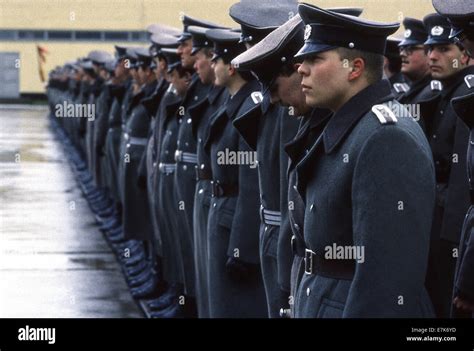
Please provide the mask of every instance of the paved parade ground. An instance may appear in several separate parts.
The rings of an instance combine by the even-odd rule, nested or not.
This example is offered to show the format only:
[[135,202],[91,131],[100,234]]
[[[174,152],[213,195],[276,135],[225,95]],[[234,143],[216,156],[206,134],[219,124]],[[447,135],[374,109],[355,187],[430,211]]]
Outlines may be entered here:
[[102,235],[95,225],[94,217],[82,195],[59,144],[49,128],[46,107],[10,106],[0,106],[0,318],[21,317],[43,318],[74,317],[142,317],[142,314],[129,293],[120,268]]

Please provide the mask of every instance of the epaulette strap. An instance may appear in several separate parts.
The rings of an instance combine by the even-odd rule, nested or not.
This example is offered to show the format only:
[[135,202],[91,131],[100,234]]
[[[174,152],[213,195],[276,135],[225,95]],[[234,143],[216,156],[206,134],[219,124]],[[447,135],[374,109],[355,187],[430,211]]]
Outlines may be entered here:
[[390,124],[394,124],[398,122],[397,118],[391,109],[385,105],[379,104],[380,105],[375,105],[372,107],[372,111],[375,115],[381,124],[385,125]]
[[432,80],[430,86],[431,86],[431,90],[436,91],[434,90],[438,91],[441,91],[443,88],[442,83],[438,80]]
[[251,97],[254,103],[257,104],[261,103],[263,100],[263,96],[261,92],[257,91],[251,93]]

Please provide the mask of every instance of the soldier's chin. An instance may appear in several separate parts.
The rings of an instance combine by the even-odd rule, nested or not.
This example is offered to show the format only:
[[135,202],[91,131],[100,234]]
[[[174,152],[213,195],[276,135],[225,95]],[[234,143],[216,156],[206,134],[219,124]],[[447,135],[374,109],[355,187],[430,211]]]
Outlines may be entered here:
[[305,100],[307,105],[313,107],[313,108],[317,107],[319,108],[323,102],[319,99],[313,96],[307,95],[306,94]]
[[431,76],[433,79],[440,80],[444,79],[446,76],[442,71],[436,70],[438,71],[433,71],[431,72]]
[[401,72],[403,74],[410,74],[411,72],[410,73],[409,63],[402,63]]

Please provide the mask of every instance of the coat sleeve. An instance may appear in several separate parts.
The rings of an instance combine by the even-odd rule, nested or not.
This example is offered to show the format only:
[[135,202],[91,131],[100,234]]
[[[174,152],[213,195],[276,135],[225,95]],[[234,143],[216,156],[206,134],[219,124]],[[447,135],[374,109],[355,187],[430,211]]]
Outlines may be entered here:
[[471,210],[466,219],[463,230],[462,238],[462,243],[463,247],[461,253],[460,262],[456,276],[455,287],[456,294],[462,297],[469,299],[470,301],[474,301],[474,237],[473,233],[474,229],[474,211]]
[[426,292],[424,284],[428,258],[431,224],[435,198],[435,185],[433,161],[427,143],[420,136],[415,137],[395,125],[381,125],[367,139],[357,157],[353,175],[352,202],[353,244],[364,249],[364,259],[356,263],[355,274],[351,284],[343,314],[344,318],[379,317],[410,317],[420,314],[420,301],[426,301]]
[[293,254],[291,246],[291,239],[292,235],[289,217],[288,200],[288,188],[289,184],[288,173],[289,158],[284,149],[285,144],[291,141],[297,133],[299,121],[293,116],[288,115],[287,109],[283,109],[279,117],[281,126],[280,127],[280,200],[281,222],[278,241],[277,254],[278,259],[277,263],[278,267],[278,282],[281,289],[290,292],[290,282],[291,270],[293,259]]
[[[232,226],[227,254],[230,256],[235,256],[248,263],[258,264],[260,262],[259,253],[259,227],[260,223],[259,212],[260,201],[259,200],[259,189],[257,168],[247,165],[239,165],[238,196]],[[248,146],[245,142],[242,137],[239,137],[239,146],[238,150],[256,154]]]

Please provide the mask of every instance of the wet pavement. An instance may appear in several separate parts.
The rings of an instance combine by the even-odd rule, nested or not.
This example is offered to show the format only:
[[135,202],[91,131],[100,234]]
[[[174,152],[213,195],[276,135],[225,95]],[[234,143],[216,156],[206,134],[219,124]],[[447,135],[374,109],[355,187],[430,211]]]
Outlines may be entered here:
[[46,108],[17,107],[13,109],[0,106],[0,318],[21,317],[27,318],[88,317],[139,317],[143,316],[130,294],[115,257],[95,224],[94,217],[80,191],[60,146],[49,129]]

